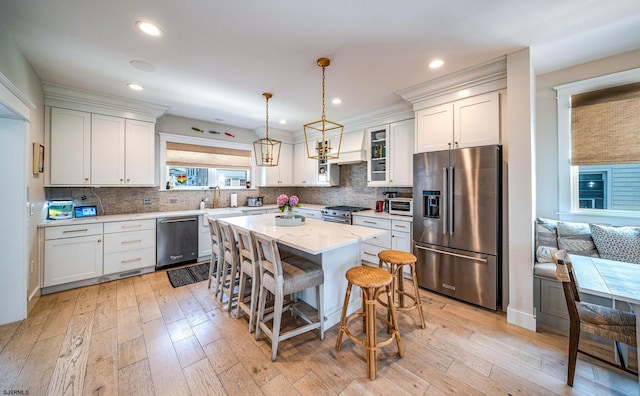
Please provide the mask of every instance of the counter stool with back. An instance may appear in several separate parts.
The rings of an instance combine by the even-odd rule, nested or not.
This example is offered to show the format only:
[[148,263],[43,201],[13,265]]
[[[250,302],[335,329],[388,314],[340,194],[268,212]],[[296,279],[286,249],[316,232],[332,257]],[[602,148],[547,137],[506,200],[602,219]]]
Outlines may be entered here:
[[[390,273],[394,278],[391,287],[394,301],[397,311],[406,311],[418,309],[422,329],[426,329],[426,325],[419,292],[415,266],[417,259],[415,255],[407,252],[396,250],[383,250],[378,253],[379,261],[379,268],[387,268]],[[404,266],[409,266],[414,291],[412,293],[405,289],[404,280]],[[408,306],[405,302],[405,297],[412,300]],[[386,301],[378,299],[381,304],[386,305]]]

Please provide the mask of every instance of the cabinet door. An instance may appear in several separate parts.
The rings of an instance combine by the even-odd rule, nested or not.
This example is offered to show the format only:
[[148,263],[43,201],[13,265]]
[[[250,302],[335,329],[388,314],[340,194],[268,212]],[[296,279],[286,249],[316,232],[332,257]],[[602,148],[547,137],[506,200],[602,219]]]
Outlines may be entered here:
[[316,161],[307,157],[306,144],[304,143],[299,143],[294,146],[293,167],[293,184],[303,186],[316,185],[315,181]]
[[50,132],[51,138],[51,147],[50,152],[51,160],[50,183],[54,185],[80,185],[89,184],[90,180],[91,118],[89,113],[52,107]]
[[138,185],[155,185],[155,123],[127,119],[125,131],[125,184]]
[[278,166],[272,167],[260,167],[260,186],[276,186],[293,185],[293,145],[282,143],[279,157]]
[[415,153],[445,150],[452,148],[452,140],[454,127],[453,104],[450,103],[428,108],[417,111],[415,120],[416,126],[415,149]]
[[50,240],[45,241],[44,270],[44,275],[43,286],[45,287],[67,283],[97,277],[102,275],[103,254],[102,235],[91,236]]
[[370,128],[366,130],[366,138],[368,150],[367,170],[368,174],[367,179],[369,186],[385,186],[389,184],[389,173],[388,158],[391,154],[389,148],[389,126],[386,125],[374,128]]
[[499,92],[492,92],[490,93],[476,96],[454,102],[454,140],[455,148],[471,147],[496,144],[500,143],[499,100]]
[[124,168],[125,146],[125,119],[121,118],[97,114],[91,114],[91,184],[96,185],[120,185],[124,183],[125,170]]
[[395,186],[413,186],[413,151],[414,133],[415,127],[414,120],[408,120],[390,124],[389,162],[390,162],[389,172],[389,184]]

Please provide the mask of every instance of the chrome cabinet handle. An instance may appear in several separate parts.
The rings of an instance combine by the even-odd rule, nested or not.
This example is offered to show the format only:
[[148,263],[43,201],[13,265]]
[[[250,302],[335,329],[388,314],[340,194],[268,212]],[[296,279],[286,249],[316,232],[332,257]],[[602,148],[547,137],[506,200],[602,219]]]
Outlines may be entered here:
[[141,239],[137,239],[139,240],[132,240],[126,241],[122,241],[121,244],[134,243],[140,243],[141,241]]
[[136,259],[122,260],[121,259],[121,263],[127,263],[139,261],[143,260],[140,258],[134,258]]
[[69,233],[82,232],[86,232],[89,230],[85,228],[85,229],[68,230],[64,230],[63,233]]

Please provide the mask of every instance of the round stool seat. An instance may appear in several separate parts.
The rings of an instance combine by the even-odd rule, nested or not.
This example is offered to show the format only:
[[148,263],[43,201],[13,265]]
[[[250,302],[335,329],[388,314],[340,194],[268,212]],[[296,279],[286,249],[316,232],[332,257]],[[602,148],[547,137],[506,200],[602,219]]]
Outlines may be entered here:
[[403,264],[409,264],[417,262],[417,257],[411,253],[402,251],[394,250],[384,250],[378,253],[379,259],[390,263],[402,265]]
[[393,277],[390,272],[380,268],[361,266],[350,268],[346,273],[346,277],[349,282],[360,287],[369,288],[379,288],[387,285],[391,283],[393,279]]

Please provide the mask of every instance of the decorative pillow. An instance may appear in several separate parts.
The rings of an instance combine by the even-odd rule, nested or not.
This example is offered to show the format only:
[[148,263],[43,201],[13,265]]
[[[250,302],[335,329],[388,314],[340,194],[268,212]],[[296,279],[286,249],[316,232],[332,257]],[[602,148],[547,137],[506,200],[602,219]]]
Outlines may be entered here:
[[570,253],[585,256],[599,257],[598,251],[592,239],[589,225],[585,223],[575,223],[558,221],[557,225],[558,237],[558,247],[561,251],[563,249]]
[[551,253],[558,250],[557,239],[557,221],[543,218],[536,218],[535,230],[536,256],[536,261],[540,263],[548,262],[552,262]]
[[618,261],[640,264],[640,227],[615,227],[589,224],[592,236],[601,258]]

